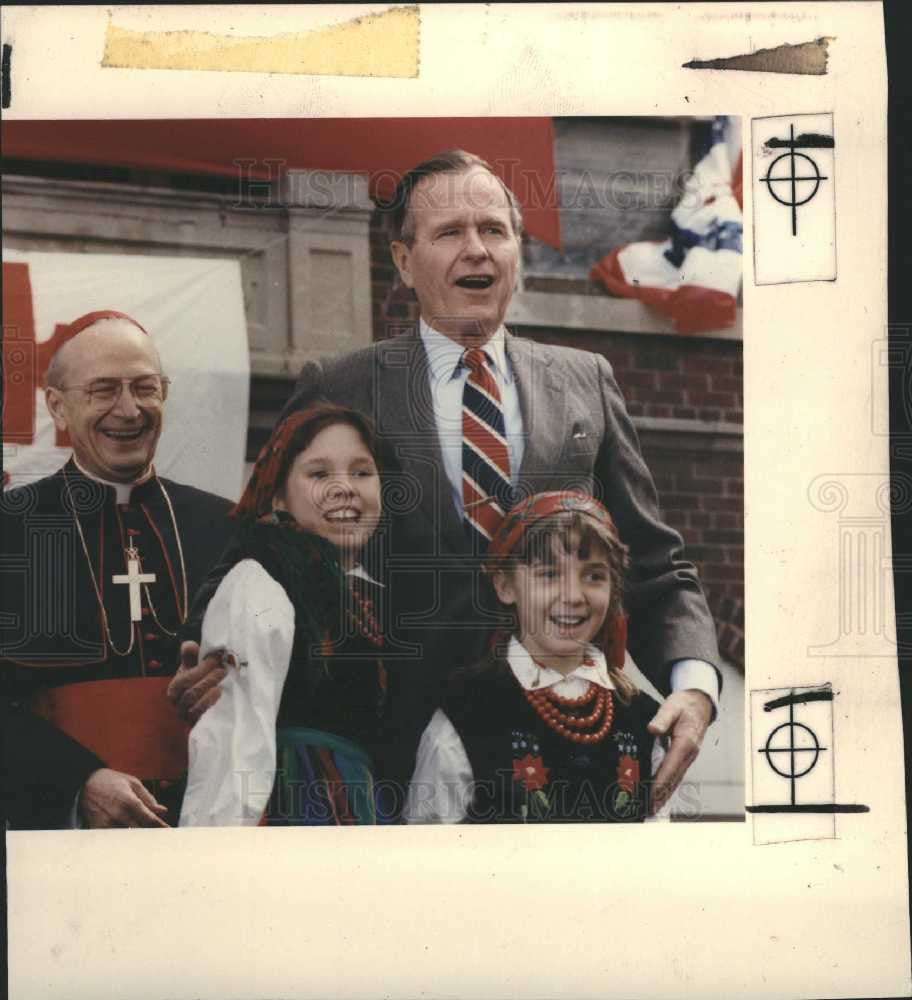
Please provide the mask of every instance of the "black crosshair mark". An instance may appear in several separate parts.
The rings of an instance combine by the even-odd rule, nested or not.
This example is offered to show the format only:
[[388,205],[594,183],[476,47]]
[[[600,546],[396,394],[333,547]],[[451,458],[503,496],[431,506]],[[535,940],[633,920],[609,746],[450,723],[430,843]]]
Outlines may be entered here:
[[[860,813],[869,811],[869,806],[858,804],[819,803],[796,804],[796,781],[810,772],[818,762],[821,753],[829,749],[820,745],[816,735],[809,726],[794,720],[794,706],[815,701],[833,701],[833,692],[828,688],[824,689],[794,693],[766,702],[763,707],[766,713],[786,706],[789,710],[789,719],[772,730],[765,745],[757,751],[764,755],[771,769],[777,774],[788,779],[790,783],[790,805],[775,804],[746,806],[746,811],[752,813]],[[777,762],[784,759],[773,754],[788,754],[788,763],[777,767]],[[810,758],[798,756],[812,754]],[[785,745],[777,745],[784,739]]]
[[[809,155],[795,152],[796,148],[809,146],[820,147],[833,147],[832,136],[799,136],[796,141],[794,134],[794,125],[790,124],[790,135],[788,140],[773,139],[766,144],[771,147],[776,146],[789,148],[787,152],[779,156],[770,164],[766,176],[760,179],[766,184],[770,194],[777,202],[791,208],[792,235],[797,236],[797,208],[809,202],[816,194],[822,181],[828,179],[826,175],[821,174],[815,161]],[[808,169],[813,172],[813,176],[799,176],[796,172],[798,158],[810,165]],[[790,197],[786,198],[779,196],[773,186],[775,184],[788,184],[790,188]],[[775,165],[788,160],[788,173],[774,176]],[[803,196],[799,198],[798,184],[813,184],[808,193],[801,192]]]
[[[796,805],[796,796],[795,787],[797,779],[809,773],[817,763],[820,753],[829,749],[820,745],[811,727],[794,721],[794,701],[788,704],[789,712],[789,721],[778,726],[771,732],[764,747],[758,751],[766,756],[768,764],[777,774],[788,779],[790,783],[790,800],[792,805]],[[777,764],[773,754],[788,754],[787,770],[782,770]],[[802,758],[800,771],[798,755],[812,754],[809,761],[807,757]],[[783,734],[788,743],[784,746],[778,745]],[[798,745],[802,740],[805,745]]]

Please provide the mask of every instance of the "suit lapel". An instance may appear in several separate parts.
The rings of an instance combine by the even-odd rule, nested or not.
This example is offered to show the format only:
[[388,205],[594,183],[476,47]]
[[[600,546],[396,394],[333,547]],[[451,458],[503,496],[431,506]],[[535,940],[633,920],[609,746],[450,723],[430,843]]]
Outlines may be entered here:
[[460,552],[467,549],[467,539],[453,502],[451,488],[445,472],[433,408],[426,353],[418,335],[381,342],[378,351],[380,368],[378,387],[377,412],[381,437],[395,444],[396,457],[407,480],[401,486],[404,496],[418,490],[419,500],[418,510],[428,521],[432,531],[446,542],[451,549]]
[[539,344],[506,334],[505,348],[516,380],[523,421],[524,449],[519,475],[520,489],[537,492],[544,488],[543,479],[558,470],[564,443],[564,418],[565,402],[561,392],[562,381],[552,365],[551,353]]
[[[408,482],[402,484],[404,493],[419,490],[418,510],[449,549],[456,552],[468,552],[468,542],[453,502],[451,488],[445,472],[434,415],[426,355],[419,336],[413,335],[381,342],[378,349],[380,367],[376,408],[381,436],[396,445],[396,457]],[[517,385],[525,438],[524,452],[519,473],[520,486],[535,491],[548,488],[548,483],[559,468],[566,435],[561,378],[552,365],[552,357],[547,348],[506,333],[505,348]]]

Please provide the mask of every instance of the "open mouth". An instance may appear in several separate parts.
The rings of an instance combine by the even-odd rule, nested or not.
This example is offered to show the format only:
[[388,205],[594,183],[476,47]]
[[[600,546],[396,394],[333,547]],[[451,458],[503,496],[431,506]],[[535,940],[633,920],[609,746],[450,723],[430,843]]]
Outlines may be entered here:
[[588,616],[584,615],[551,615],[550,620],[559,630],[566,631],[577,628],[587,621]]
[[360,521],[361,517],[360,512],[351,508],[344,508],[328,512],[324,516],[324,520],[335,523],[352,523]]
[[146,424],[136,428],[120,430],[116,430],[108,428],[99,428],[99,433],[110,440],[118,442],[129,442],[136,441],[150,429]]
[[472,290],[485,290],[491,287],[495,280],[493,276],[487,275],[467,275],[456,280],[455,284],[462,288]]

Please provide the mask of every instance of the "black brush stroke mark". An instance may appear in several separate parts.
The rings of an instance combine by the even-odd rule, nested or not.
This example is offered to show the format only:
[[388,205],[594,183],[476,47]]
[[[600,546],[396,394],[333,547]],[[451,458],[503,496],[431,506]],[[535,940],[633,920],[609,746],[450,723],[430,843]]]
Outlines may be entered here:
[[824,814],[847,813],[866,813],[870,811],[870,807],[862,804],[851,804],[824,803],[820,804],[793,804],[744,806],[748,813],[807,813]]
[[2,46],[2,61],[0,61],[0,108],[5,109],[9,109],[11,102],[11,61],[12,45],[5,42]]
[[794,705],[817,701],[832,701],[834,696],[831,689],[822,689],[824,690],[811,691],[783,696],[764,703],[763,707],[764,711],[769,712],[781,707],[786,707],[790,705]]
[[774,138],[767,140],[765,145],[770,148],[834,148],[834,137],[828,135],[813,133],[801,133],[794,140]]

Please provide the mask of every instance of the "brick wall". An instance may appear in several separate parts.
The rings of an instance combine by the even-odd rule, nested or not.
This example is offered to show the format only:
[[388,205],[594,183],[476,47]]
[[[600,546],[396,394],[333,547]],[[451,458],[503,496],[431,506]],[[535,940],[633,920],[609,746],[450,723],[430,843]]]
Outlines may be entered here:
[[[597,334],[595,340],[573,344],[591,350],[601,350],[612,364],[627,399],[628,409],[632,416],[738,423],[743,423],[741,342],[679,337],[634,336],[613,336],[607,343],[603,334]],[[565,338],[561,342],[572,343],[572,338]]]
[[395,327],[410,322],[417,323],[418,317],[417,302],[411,292],[395,280],[396,272],[389,250],[388,236],[383,226],[379,211],[373,211],[370,224],[370,245],[373,330],[375,340],[385,339],[390,333],[389,326]]
[[[608,358],[638,429],[644,456],[655,480],[664,519],[684,537],[687,557],[696,564],[715,618],[723,655],[742,667],[744,659],[743,611],[744,591],[743,566],[743,445],[736,427],[743,424],[742,346],[739,341],[602,332],[556,331],[515,329],[516,333],[541,342],[555,343],[600,353]],[[707,430],[707,422],[734,425],[724,429]]]
[[[541,342],[566,345],[603,354],[611,363],[639,432],[644,456],[656,482],[664,519],[684,536],[687,557],[697,565],[717,627],[722,652],[731,662],[744,667],[743,608],[743,446],[738,427],[743,424],[742,346],[739,341],[623,333],[513,328],[513,332]],[[396,286],[386,238],[375,215],[371,225],[372,302],[375,339],[382,339],[418,317],[417,305],[410,291]]]

